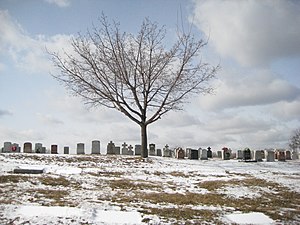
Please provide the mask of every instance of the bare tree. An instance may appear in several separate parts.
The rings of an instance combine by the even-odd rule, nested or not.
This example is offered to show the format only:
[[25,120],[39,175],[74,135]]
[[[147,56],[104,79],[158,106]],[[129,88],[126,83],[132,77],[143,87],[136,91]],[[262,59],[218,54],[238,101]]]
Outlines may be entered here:
[[82,97],[85,103],[95,106],[100,105],[118,110],[140,126],[141,130],[142,158],[148,157],[147,144],[147,127],[158,120],[165,114],[172,110],[182,110],[183,104],[186,103],[191,94],[211,93],[212,89],[208,82],[216,75],[219,66],[215,67],[201,61],[199,54],[202,48],[208,43],[202,40],[197,40],[191,32],[186,33],[178,31],[176,42],[168,48],[165,45],[166,29],[148,19],[144,20],[139,31],[136,35],[121,31],[119,23],[109,23],[106,17],[102,16],[99,21],[101,26],[95,27],[84,35],[80,34],[72,40],[73,54],[67,54],[51,53],[54,64],[60,69],[60,74],[53,76],[62,83],[73,93]]
[[300,148],[300,129],[296,129],[293,133],[293,134],[290,139],[289,143],[289,147],[293,150],[297,151],[298,148]]

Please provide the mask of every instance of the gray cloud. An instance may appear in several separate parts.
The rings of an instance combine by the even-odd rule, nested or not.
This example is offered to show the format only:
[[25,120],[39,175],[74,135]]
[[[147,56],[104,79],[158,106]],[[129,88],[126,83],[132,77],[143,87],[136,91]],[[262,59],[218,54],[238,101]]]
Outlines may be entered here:
[[10,111],[8,110],[1,110],[0,108],[0,117],[5,116],[10,116],[14,114]]
[[210,37],[210,42],[215,48],[220,55],[231,57],[243,65],[264,65],[283,57],[300,57],[300,32],[299,28],[300,20],[300,2],[289,0],[266,0],[262,1],[258,0],[246,1],[234,0],[230,1],[216,0],[205,0],[201,1],[195,1],[194,20],[197,27]]

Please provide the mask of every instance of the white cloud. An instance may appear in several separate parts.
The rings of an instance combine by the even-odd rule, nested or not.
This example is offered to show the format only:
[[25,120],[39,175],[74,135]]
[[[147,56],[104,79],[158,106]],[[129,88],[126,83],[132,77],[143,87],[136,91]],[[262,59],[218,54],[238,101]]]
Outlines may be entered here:
[[250,74],[241,74],[244,72],[232,70],[233,71],[224,71],[217,82],[216,94],[208,97],[207,96],[199,97],[199,104],[203,109],[210,110],[219,110],[243,106],[253,106],[269,104],[280,102],[289,102],[293,101],[300,96],[300,89],[286,81],[274,75],[269,70],[252,70]]
[[46,114],[37,113],[36,115],[41,122],[45,124],[54,125],[60,125],[65,123],[61,120],[56,118],[51,115],[48,114],[44,115]]
[[233,0],[229,1],[219,0],[202,0],[195,1],[194,20],[197,27],[210,37],[210,43],[216,48],[217,52],[225,57],[230,56],[243,65],[251,66],[252,65],[265,65],[279,58],[288,57],[300,57],[300,32],[299,28],[300,20],[300,2],[289,0],[257,0],[247,1]]
[[54,4],[60,7],[66,7],[70,6],[71,3],[70,0],[45,0],[47,3]]
[[9,56],[13,61],[16,67],[30,73],[49,73],[53,68],[53,66],[46,49],[50,51],[60,51],[63,49],[67,51],[70,49],[70,40],[71,36],[67,35],[58,34],[50,37],[46,37],[42,35],[39,35],[33,38],[28,35],[21,26],[20,24],[13,20],[7,11],[0,10],[0,19],[1,23],[0,30],[0,54],[6,57]]

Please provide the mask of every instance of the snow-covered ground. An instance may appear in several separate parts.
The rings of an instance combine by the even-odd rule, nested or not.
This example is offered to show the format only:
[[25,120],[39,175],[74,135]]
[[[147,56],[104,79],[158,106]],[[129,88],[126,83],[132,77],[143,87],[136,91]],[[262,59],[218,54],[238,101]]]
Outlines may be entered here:
[[[0,154],[0,224],[175,224],[183,224],[187,223],[202,224],[300,224],[300,160],[281,162],[269,162],[247,163],[234,160],[226,160],[215,159],[202,161],[198,160],[180,160],[171,158],[151,157],[145,160],[138,157],[130,156],[52,155],[24,154]],[[32,169],[44,169],[44,174],[16,174],[12,172],[15,168]]]

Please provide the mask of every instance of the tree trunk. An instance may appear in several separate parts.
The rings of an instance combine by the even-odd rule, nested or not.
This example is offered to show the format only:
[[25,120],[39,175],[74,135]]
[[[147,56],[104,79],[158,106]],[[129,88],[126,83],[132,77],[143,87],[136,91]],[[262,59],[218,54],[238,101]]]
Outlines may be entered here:
[[143,123],[139,126],[141,126],[141,146],[142,144],[141,154],[142,158],[147,158],[148,156],[147,141],[147,126]]

